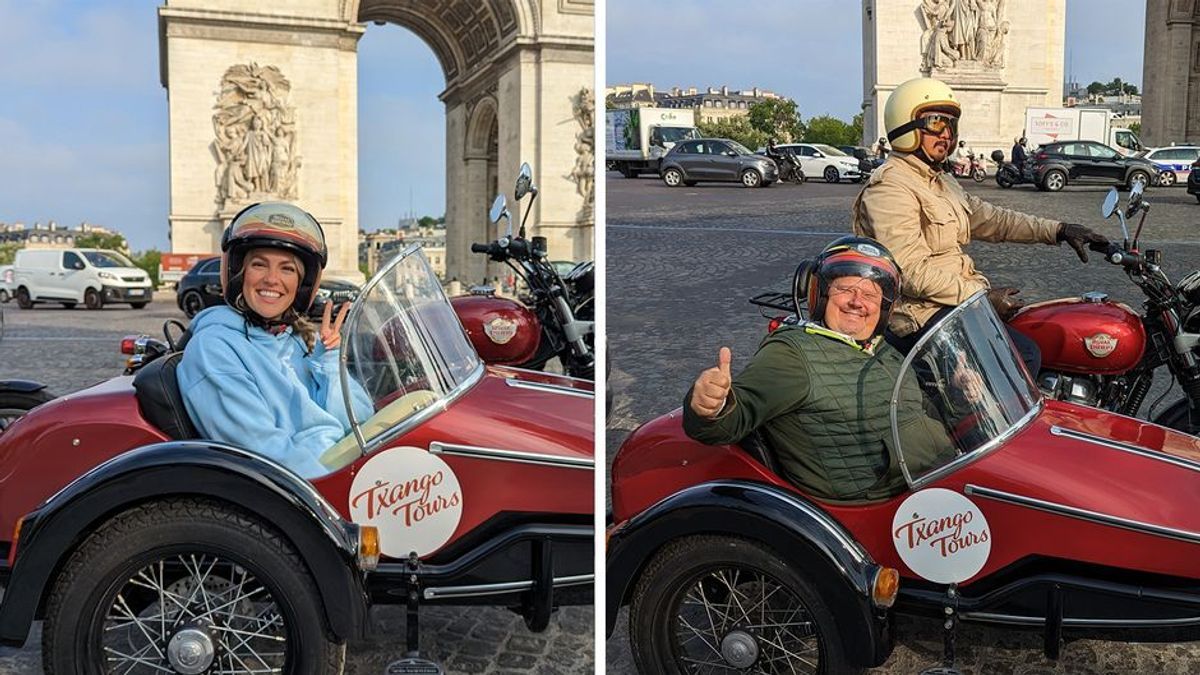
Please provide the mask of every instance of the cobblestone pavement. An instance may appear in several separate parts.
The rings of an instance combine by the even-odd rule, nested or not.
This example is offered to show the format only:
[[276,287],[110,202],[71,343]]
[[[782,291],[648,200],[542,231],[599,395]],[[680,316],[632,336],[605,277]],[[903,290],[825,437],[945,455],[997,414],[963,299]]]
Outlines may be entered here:
[[[32,310],[18,310],[14,301],[0,306],[5,328],[0,340],[0,379],[29,379],[45,383],[55,395],[65,395],[119,374],[124,365],[118,346],[121,336],[143,333],[161,337],[163,321],[173,318],[184,321],[171,293],[156,293],[153,304],[139,312],[124,306],[111,306],[95,312],[63,309],[56,305],[38,305]],[[530,633],[519,616],[500,608],[429,607],[421,613],[421,647],[423,656],[439,661],[449,673],[528,674],[544,675],[561,674],[580,675],[594,672],[594,615],[592,606],[559,609],[545,633]],[[370,638],[349,644],[346,672],[357,675],[383,672],[388,663],[402,657],[405,620],[403,608],[387,606],[372,609],[373,624]],[[40,628],[24,649],[0,648],[0,673],[40,673]]]
[[[860,187],[850,184],[779,185],[755,190],[717,184],[671,189],[654,179],[627,180],[611,172],[607,177],[607,328],[613,397],[606,442],[609,463],[626,435],[640,424],[678,406],[695,375],[714,364],[719,346],[732,347],[734,369],[754,352],[766,326],[747,298],[764,290],[788,290],[796,263],[849,229],[849,208]],[[1200,659],[1200,643],[1137,645],[1095,641],[1068,642],[1057,663],[1044,659],[1037,634],[965,626],[958,640],[960,669],[968,673],[1191,673]],[[1085,267],[1066,247],[974,244],[968,250],[995,284],[1021,287],[1026,301],[1038,301],[1099,289],[1138,308],[1141,295],[1120,269],[1095,258]],[[1174,281],[1200,267],[1200,205],[1181,188],[1151,189],[1146,195],[1153,205],[1142,240],[1164,250],[1164,268]],[[966,188],[993,203],[1053,219],[1085,224],[1119,240],[1119,223],[1100,219],[1099,209],[1108,187],[1070,187],[1060,194],[1041,193],[1028,186],[1003,191],[990,181]],[[902,618],[898,622],[899,643],[890,660],[875,673],[911,673],[939,662],[941,629],[936,622]],[[606,650],[609,673],[633,673],[624,610]],[[1159,384],[1147,401],[1166,389]]]

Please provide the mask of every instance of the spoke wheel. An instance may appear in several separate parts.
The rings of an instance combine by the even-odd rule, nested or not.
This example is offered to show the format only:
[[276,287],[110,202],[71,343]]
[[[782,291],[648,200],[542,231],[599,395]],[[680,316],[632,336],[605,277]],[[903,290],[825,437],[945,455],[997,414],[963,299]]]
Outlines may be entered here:
[[1056,170],[1052,170],[1046,174],[1043,180],[1044,189],[1048,191],[1061,191],[1066,185],[1066,176],[1063,172]]
[[[48,606],[42,660],[46,673],[115,673],[134,675],[154,673],[310,673],[341,672],[345,645],[335,644],[328,635],[315,583],[304,564],[281,536],[251,516],[200,498],[147,504],[118,515],[96,531],[76,550],[55,582]],[[81,671],[76,664],[93,664]]]
[[662,176],[664,183],[669,187],[677,187],[683,183],[683,178],[682,174],[678,169],[670,168],[665,171]]
[[90,310],[97,310],[102,308],[104,303],[101,295],[97,290],[89,288],[85,291],[84,300],[85,307]]
[[192,318],[204,308],[203,300],[199,292],[193,290],[185,293],[181,302],[183,311],[188,318]]
[[828,183],[835,183],[839,182],[840,178],[839,170],[835,166],[829,165],[823,171],[823,178]]
[[759,187],[763,181],[762,177],[756,170],[748,169],[742,173],[740,178],[741,182],[745,187],[752,188]]
[[1175,184],[1177,180],[1175,173],[1172,171],[1167,170],[1160,173],[1158,177],[1160,186],[1171,186]]
[[11,424],[30,410],[54,398],[44,390],[33,392],[24,392],[8,391],[0,392],[0,433],[8,428]]
[[631,645],[639,672],[693,674],[855,673],[855,668],[846,662],[836,643],[832,617],[812,584],[768,549],[754,542],[727,537],[697,536],[670,543],[650,562],[635,588],[630,619]]
[[1145,172],[1139,171],[1135,171],[1130,174],[1128,184],[1128,188],[1131,189],[1136,185],[1140,184],[1143,189],[1149,185],[1149,176]]

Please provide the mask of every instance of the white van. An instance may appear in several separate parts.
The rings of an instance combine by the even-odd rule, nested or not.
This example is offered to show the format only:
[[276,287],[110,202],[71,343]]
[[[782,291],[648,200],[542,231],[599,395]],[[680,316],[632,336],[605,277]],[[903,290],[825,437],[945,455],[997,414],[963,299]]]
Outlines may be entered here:
[[17,252],[13,267],[14,296],[22,309],[29,309],[36,302],[57,302],[70,309],[82,301],[88,309],[99,309],[106,303],[128,303],[136,310],[144,307],[152,300],[152,287],[149,275],[119,252],[95,249],[22,249]]

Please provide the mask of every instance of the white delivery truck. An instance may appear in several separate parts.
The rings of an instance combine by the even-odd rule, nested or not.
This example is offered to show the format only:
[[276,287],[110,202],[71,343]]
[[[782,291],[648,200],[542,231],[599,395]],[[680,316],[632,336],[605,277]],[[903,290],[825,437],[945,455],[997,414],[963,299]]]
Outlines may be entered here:
[[1124,155],[1132,155],[1142,150],[1141,142],[1131,129],[1115,126],[1113,111],[1102,108],[1063,108],[1029,107],[1026,112],[1025,134],[1030,149],[1053,142],[1077,140],[1090,140],[1106,144]]
[[626,178],[634,178],[642,171],[658,173],[660,160],[678,141],[701,138],[694,124],[694,113],[692,109],[642,108],[606,110],[606,162],[609,168],[619,170]]

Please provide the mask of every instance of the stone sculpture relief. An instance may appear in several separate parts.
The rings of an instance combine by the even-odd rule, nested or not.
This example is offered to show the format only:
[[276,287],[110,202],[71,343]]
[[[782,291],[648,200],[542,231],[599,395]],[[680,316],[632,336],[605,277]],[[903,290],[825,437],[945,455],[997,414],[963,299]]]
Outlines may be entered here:
[[920,10],[924,26],[921,38],[922,69],[926,72],[962,67],[982,68],[988,70],[999,70],[1004,67],[1005,47],[1010,22],[1003,20],[1005,0],[922,0]]
[[575,149],[577,156],[575,167],[568,176],[577,183],[577,191],[584,199],[584,205],[580,213],[580,219],[586,223],[593,220],[594,196],[595,123],[595,99],[591,88],[584,87],[572,98],[574,119],[582,126],[576,137]]
[[287,103],[291,85],[275,66],[262,67],[252,63],[231,66],[223,76],[213,119],[215,139],[211,145],[217,164],[215,178],[219,204],[228,209],[246,201],[267,198],[296,199],[297,175],[302,161],[296,152],[295,108]]

